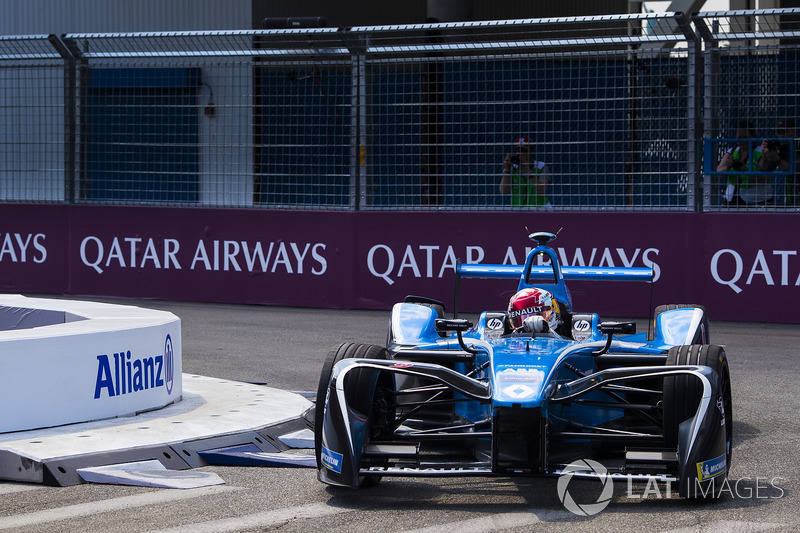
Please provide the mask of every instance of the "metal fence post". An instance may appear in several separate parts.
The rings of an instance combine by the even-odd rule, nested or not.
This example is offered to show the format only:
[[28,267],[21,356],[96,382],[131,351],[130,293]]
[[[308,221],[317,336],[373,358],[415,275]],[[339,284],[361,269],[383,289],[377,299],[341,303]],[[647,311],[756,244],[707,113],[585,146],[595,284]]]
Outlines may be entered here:
[[703,185],[702,165],[703,147],[703,131],[702,118],[704,85],[703,68],[702,41],[692,29],[689,21],[682,13],[678,18],[678,23],[687,39],[688,59],[688,105],[689,113],[688,120],[687,153],[687,208],[696,211],[702,211]]
[[357,211],[369,203],[369,189],[368,162],[372,156],[368,152],[367,122],[368,118],[367,109],[367,85],[366,62],[364,53],[360,53],[355,56],[354,71],[355,84],[354,89],[357,95],[353,113],[356,119],[355,124],[355,134],[353,142],[357,150],[357,159],[354,173],[356,177],[355,188],[355,201],[350,206]]
[[[699,45],[704,56],[703,67],[703,127],[702,134],[703,138],[709,137],[715,132],[719,131],[718,121],[713,111],[717,109],[716,94],[718,82],[719,66],[719,50],[716,42],[704,19],[694,15],[692,20],[700,38]],[[711,205],[712,176],[703,174],[702,179],[702,196],[700,200],[700,210],[708,210]],[[704,158],[713,157],[713,151],[709,145],[704,150]],[[714,20],[714,26],[718,26],[719,22]]]
[[50,34],[47,39],[64,60],[64,136],[64,195],[66,203],[73,203],[75,199],[76,173],[76,155],[77,137],[76,133],[77,101],[77,95],[76,60],[66,45],[55,35]]
[[349,207],[353,210],[360,210],[369,203],[369,185],[368,162],[370,158],[368,151],[367,123],[368,117],[368,90],[366,66],[366,45],[369,35],[353,33],[349,30],[343,30],[343,39],[345,45],[351,53],[351,103],[350,118],[351,122],[350,133],[350,168]]

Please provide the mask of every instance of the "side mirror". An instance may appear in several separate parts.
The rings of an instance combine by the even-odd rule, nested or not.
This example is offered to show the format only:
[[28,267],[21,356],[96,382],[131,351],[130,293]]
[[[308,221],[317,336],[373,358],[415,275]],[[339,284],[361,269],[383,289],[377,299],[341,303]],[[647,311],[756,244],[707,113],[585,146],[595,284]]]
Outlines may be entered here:
[[632,334],[636,333],[636,322],[601,322],[598,327],[601,333],[610,335],[613,334]]
[[435,324],[435,328],[437,332],[455,331],[459,333],[470,329],[473,327],[473,323],[465,319],[436,319]]
[[597,356],[607,353],[611,346],[614,334],[632,334],[636,332],[636,324],[633,322],[603,322],[598,325],[599,331],[607,335],[606,345],[600,351],[591,353]]
[[478,351],[466,345],[462,336],[462,332],[469,330],[473,327],[473,323],[465,319],[437,319],[435,322],[435,328],[437,332],[456,331],[459,344],[464,351],[474,354],[478,353]]

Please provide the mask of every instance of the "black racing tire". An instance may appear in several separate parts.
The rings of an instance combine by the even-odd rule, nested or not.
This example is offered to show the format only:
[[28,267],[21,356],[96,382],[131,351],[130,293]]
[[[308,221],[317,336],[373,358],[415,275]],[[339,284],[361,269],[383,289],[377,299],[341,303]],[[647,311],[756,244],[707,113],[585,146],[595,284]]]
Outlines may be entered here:
[[[443,303],[437,300],[425,297],[412,295],[408,295],[404,300],[405,303],[411,303],[431,308],[436,314],[438,318],[445,318],[445,308]],[[439,333],[439,337],[448,337],[450,332],[443,331]],[[390,335],[392,342],[394,339],[393,334],[391,331],[391,322],[390,325]]]
[[[388,353],[385,347],[375,345],[352,343],[343,343],[328,353],[323,364],[315,401],[314,420],[315,454],[318,468],[321,468],[322,433],[326,398],[333,367],[339,361],[350,358],[379,359],[388,359]],[[349,375],[348,380],[355,380],[356,384],[347,388],[347,401],[349,405],[362,406],[373,403],[374,391],[359,382],[371,379],[371,372],[364,372],[359,369],[354,371]],[[362,477],[359,487],[367,487],[375,485],[381,478],[377,476],[373,477]],[[368,405],[366,411],[371,411]]]
[[387,348],[391,346],[393,344],[395,340],[394,333],[392,327],[392,322],[391,318],[390,318],[387,325],[387,333],[386,346]]
[[648,332],[648,340],[652,341],[655,337],[655,328],[658,316],[664,312],[677,309],[698,308],[703,311],[703,317],[700,329],[695,336],[691,344],[710,344],[710,332],[708,315],[704,306],[697,304],[665,304],[657,306],[654,312],[652,326],[652,330]]
[[[440,305],[423,302],[412,301],[407,303],[414,303],[415,305],[419,305],[431,308],[436,313],[438,318],[444,318],[444,307]],[[387,335],[386,346],[388,347],[395,343],[395,339],[394,332],[392,326],[392,320],[390,317],[387,327]],[[450,333],[443,331],[439,333],[439,337],[448,337]]]
[[413,303],[429,307],[436,311],[438,318],[445,318],[445,309],[444,305],[441,301],[430,298],[419,296],[411,295],[407,295],[403,302],[409,303]]
[[[697,345],[674,346],[668,353],[666,366],[700,365],[712,368],[720,377],[720,389],[725,411],[726,450],[728,470],[730,469],[732,452],[733,425],[732,420],[732,399],[729,367],[724,349],[719,345]],[[669,448],[678,447],[678,429],[680,424],[695,414],[702,394],[702,383],[696,377],[685,375],[664,378],[663,393],[663,415],[665,446]]]

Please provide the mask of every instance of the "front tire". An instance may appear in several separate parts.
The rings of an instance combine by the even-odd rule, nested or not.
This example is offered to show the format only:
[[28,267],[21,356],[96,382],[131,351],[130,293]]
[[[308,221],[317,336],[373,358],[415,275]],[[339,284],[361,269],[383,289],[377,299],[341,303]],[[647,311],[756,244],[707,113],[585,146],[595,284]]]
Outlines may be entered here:
[[[342,360],[352,358],[374,359],[383,360],[388,359],[388,351],[382,346],[352,343],[344,343],[328,353],[324,362],[320,376],[315,403],[314,420],[315,453],[318,469],[323,468],[321,461],[322,438],[327,395],[334,365]],[[371,417],[375,401],[375,385],[371,385],[374,371],[361,369],[353,370],[348,379],[349,386],[345,388],[347,405],[355,407]],[[380,480],[380,476],[361,476],[359,480],[359,487],[368,487],[376,485]]]
[[[723,401],[725,416],[725,431],[726,457],[728,472],[731,464],[733,427],[732,418],[732,397],[728,362],[724,349],[716,345],[702,345],[697,344],[672,347],[668,353],[666,366],[700,365],[712,368],[720,378],[719,391]],[[665,445],[668,448],[677,448],[680,423],[696,415],[704,386],[697,377],[687,375],[664,378],[663,391],[663,418]]]

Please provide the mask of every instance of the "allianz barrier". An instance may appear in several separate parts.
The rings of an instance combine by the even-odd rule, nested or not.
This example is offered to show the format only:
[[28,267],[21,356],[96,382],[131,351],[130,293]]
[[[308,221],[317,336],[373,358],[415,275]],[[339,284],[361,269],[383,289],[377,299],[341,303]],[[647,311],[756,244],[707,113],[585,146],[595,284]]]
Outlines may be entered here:
[[[756,302],[760,322],[800,323],[800,312],[794,304],[800,294],[800,246],[790,232],[797,215],[774,213],[556,213],[313,212],[104,206],[7,204],[0,214],[0,277],[3,291],[350,309],[387,309],[410,293],[441,299],[452,312],[456,262],[520,264],[533,244],[527,238],[528,231],[560,232],[553,246],[565,266],[632,266],[653,268],[655,283],[570,282],[576,312],[597,312],[606,317],[650,317],[655,306],[666,303],[699,303],[706,306],[712,320],[752,321]],[[461,311],[505,309],[516,285],[499,280],[465,280],[462,284]],[[109,371],[114,371],[113,354],[130,348],[116,345],[92,355],[96,378],[98,354],[109,356]],[[133,353],[132,360],[158,355],[152,350]],[[110,381],[100,389],[110,390]]]
[[[0,294],[0,360],[4,369],[0,376],[0,402],[4,407],[0,420],[0,433],[23,431],[126,416],[163,407],[182,400],[182,371],[180,319],[171,313],[128,306],[70,300],[35,298]],[[4,262],[11,261],[10,248],[4,248]]]

